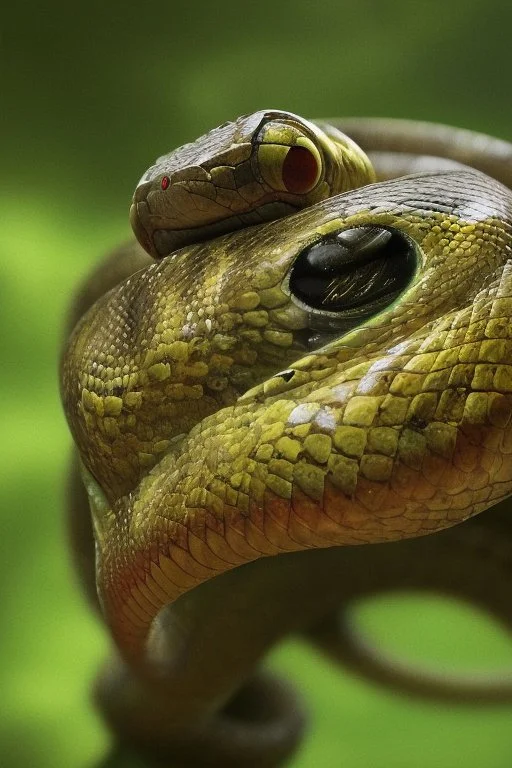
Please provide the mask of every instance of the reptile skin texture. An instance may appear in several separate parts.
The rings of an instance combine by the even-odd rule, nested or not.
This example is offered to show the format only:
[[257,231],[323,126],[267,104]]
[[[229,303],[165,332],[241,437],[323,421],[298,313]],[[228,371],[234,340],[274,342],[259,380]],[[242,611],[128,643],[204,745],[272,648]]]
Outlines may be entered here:
[[[337,604],[372,590],[375,584],[450,587],[449,559],[464,563],[451,576],[452,590],[484,604],[501,619],[509,621],[501,589],[488,599],[462,577],[483,559],[481,543],[491,537],[496,552],[508,529],[502,513],[466,522],[512,493],[512,194],[507,186],[512,166],[509,144],[452,129],[412,125],[358,121],[311,123],[284,112],[268,111],[237,120],[162,158],[142,177],[134,196],[130,218],[140,242],[156,262],[132,244],[121,249],[99,270],[82,292],[62,361],[62,396],[89,498],[96,550],[96,580],[102,611],[122,658],[105,676],[99,693],[105,715],[119,736],[156,755],[175,754],[178,765],[279,765],[297,745],[303,721],[287,690],[254,674],[254,666],[269,646],[292,631],[303,631],[335,658],[365,669],[349,633],[333,621]],[[344,242],[367,231],[382,233],[414,264],[404,285],[366,316],[342,308],[345,276],[329,285],[334,308],[312,304],[295,290],[297,265],[319,244]],[[280,724],[279,735],[267,723],[242,735],[231,734],[224,716],[244,685]],[[512,581],[512,564],[497,556],[485,565],[504,586]],[[375,659],[368,674],[389,683],[384,667]],[[77,489],[76,515],[87,515],[85,494]],[[396,267],[380,274],[391,284],[401,269],[400,253]],[[277,618],[293,592],[281,626],[261,627]],[[338,583],[315,602],[315,594],[331,580]],[[398,677],[398,687],[415,689],[407,674]],[[457,698],[457,686],[445,681],[439,687]],[[365,560],[379,578],[362,576]],[[305,159],[304,175],[297,177],[296,163]],[[501,691],[510,696],[511,683],[502,680]]]

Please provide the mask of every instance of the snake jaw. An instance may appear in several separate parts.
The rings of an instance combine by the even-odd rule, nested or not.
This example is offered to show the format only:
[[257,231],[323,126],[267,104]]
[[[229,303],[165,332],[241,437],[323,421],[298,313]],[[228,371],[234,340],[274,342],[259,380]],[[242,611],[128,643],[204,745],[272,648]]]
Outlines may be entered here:
[[199,242],[237,230],[283,217],[297,211],[297,206],[290,201],[280,200],[276,193],[255,182],[252,186],[244,191],[228,190],[218,186],[214,193],[211,181],[184,178],[184,174],[177,171],[163,189],[152,181],[142,181],[136,189],[130,211],[130,220],[134,233],[142,247],[154,258],[159,259],[192,242]]
[[147,205],[143,202],[138,202],[134,199],[130,207],[129,218],[132,229],[138,241],[145,251],[151,255],[154,255],[154,248],[152,239],[149,233],[143,223],[147,216]]

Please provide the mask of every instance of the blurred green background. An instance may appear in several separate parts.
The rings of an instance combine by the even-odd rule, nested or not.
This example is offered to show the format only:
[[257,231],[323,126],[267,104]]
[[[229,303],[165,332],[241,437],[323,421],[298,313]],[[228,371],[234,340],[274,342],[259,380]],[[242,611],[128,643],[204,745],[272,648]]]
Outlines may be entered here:
[[[108,645],[105,635],[83,601],[68,558],[63,513],[63,483],[69,440],[59,404],[56,373],[60,330],[73,287],[102,254],[129,234],[127,210],[134,183],[156,156],[237,115],[266,107],[284,108],[307,116],[382,115],[427,119],[478,129],[512,140],[510,85],[510,37],[512,6],[509,1],[470,0],[446,2],[309,0],[137,3],[29,2],[11,3],[2,9],[2,159],[0,249],[1,266],[2,389],[0,610],[2,715],[0,721],[0,765],[61,768],[95,766],[108,749],[108,737],[89,705],[88,689]],[[394,697],[333,669],[300,644],[288,644],[277,651],[271,662],[296,679],[309,700],[314,719],[311,733],[294,767],[343,766],[347,768],[455,768],[504,768],[512,763],[512,706],[455,708]],[[512,642],[474,615],[440,603],[380,602],[361,611],[361,622],[390,643],[400,643],[412,653],[438,655],[459,664],[489,660],[490,667],[512,662]]]

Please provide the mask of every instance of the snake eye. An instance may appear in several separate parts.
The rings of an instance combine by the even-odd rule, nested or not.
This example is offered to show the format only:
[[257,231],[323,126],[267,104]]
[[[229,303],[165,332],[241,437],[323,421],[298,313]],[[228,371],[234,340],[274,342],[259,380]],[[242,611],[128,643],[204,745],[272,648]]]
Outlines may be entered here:
[[289,288],[292,295],[303,305],[332,318],[334,313],[353,326],[389,305],[410,283],[416,268],[416,246],[399,231],[373,226],[364,226],[346,230],[328,236],[304,249],[297,258],[290,273]]
[[298,195],[305,195],[315,188],[322,176],[323,162],[319,151],[312,140],[296,127],[275,122],[270,122],[264,126],[258,139],[257,160],[259,175],[272,189]]
[[168,176],[164,176],[161,181],[161,189],[165,191],[169,186],[170,182],[170,180]]
[[306,147],[298,146],[293,146],[289,150],[282,164],[282,178],[284,185],[289,192],[297,194],[303,194],[308,192],[316,185],[319,174],[319,170],[316,157]]

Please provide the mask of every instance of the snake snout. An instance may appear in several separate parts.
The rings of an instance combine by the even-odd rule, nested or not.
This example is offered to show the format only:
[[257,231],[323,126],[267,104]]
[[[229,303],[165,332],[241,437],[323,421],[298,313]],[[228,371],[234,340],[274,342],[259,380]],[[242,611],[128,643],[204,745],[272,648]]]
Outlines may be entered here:
[[135,236],[144,249],[156,259],[161,259],[178,249],[190,244],[233,231],[242,227],[261,222],[266,217],[256,214],[245,213],[243,217],[237,216],[237,211],[215,200],[209,183],[203,179],[189,179],[174,173],[172,177],[165,175],[157,179],[141,180],[134,194],[130,211],[130,220]]
[[135,198],[130,207],[130,212],[129,216],[132,229],[140,245],[152,256],[156,256],[153,243],[151,238],[143,223],[143,218],[141,214],[141,210],[145,203],[136,203]]

